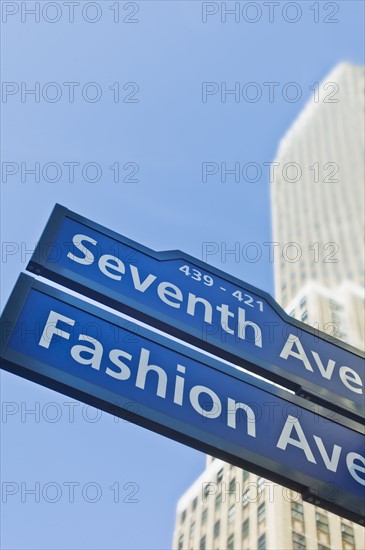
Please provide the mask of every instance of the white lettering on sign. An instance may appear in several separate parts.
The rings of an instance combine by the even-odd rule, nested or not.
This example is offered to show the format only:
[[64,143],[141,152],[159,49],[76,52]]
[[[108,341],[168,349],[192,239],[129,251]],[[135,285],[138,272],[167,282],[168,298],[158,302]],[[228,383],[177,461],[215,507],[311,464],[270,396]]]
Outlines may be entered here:
[[[307,370],[314,372],[313,365],[317,368],[322,377],[328,380],[331,380],[335,370],[336,362],[331,359],[328,360],[327,365],[324,365],[318,353],[314,351],[311,351],[314,361],[312,364],[309,359],[298,336],[291,334],[288,337],[280,354],[281,359],[288,359],[289,357],[293,357],[299,360]],[[361,394],[363,393],[363,384],[359,375],[352,369],[346,366],[341,366],[338,370],[338,375],[343,384],[350,390],[353,392]]]
[[82,243],[85,241],[97,246],[97,241],[85,235],[77,234],[73,237],[72,241],[75,246],[84,256],[80,258],[72,253],[70,251],[67,255],[68,258],[78,263],[86,265],[90,265],[94,262],[95,258],[91,251],[85,247]]
[[[320,458],[328,470],[336,473],[340,462],[340,458],[343,450],[340,445],[334,444],[330,456],[327,451],[321,437],[312,434],[313,444],[310,438],[306,436],[298,418],[288,414],[288,416],[278,441],[277,447],[285,451],[289,445],[293,446],[302,450],[307,461],[317,464]],[[365,465],[365,458],[357,453],[349,452],[346,457],[346,462],[347,468],[351,476],[361,485],[365,485],[365,479],[359,476],[357,472],[365,472],[365,467],[353,463],[356,459]],[[314,453],[319,455],[317,460]]]
[[[347,456],[346,461],[349,471],[353,478],[360,484],[365,486],[365,457],[362,456],[355,452],[350,452]],[[362,465],[355,464],[355,460],[359,461]],[[361,472],[364,476],[362,478],[357,472]]]
[[[56,343],[66,342],[69,347],[70,357],[81,368],[88,367],[113,378],[121,383],[130,379],[136,387],[153,395],[158,399],[170,399],[173,406],[189,406],[199,415],[208,420],[219,419],[232,429],[242,431],[242,442],[246,438],[266,438],[265,429],[259,434],[256,414],[249,404],[229,397],[223,399],[207,385],[197,384],[192,386],[189,391],[185,391],[185,376],[189,374],[185,366],[177,363],[175,375],[171,377],[170,373],[162,366],[154,363],[151,358],[152,351],[143,346],[148,346],[148,340],[137,352],[138,356],[134,357],[122,349],[117,348],[109,350],[104,349],[104,345],[97,339],[81,333],[77,335],[73,331],[71,336],[71,327],[76,330],[77,325],[75,320],[51,309],[37,345],[48,350]],[[322,436],[310,432],[310,425],[307,421],[304,428],[299,418],[288,414],[277,440],[276,447],[284,452],[295,447],[312,466],[320,469],[324,468],[336,475],[340,469],[346,468],[351,477],[361,485],[365,485],[365,457],[351,450],[343,450],[344,441],[333,442],[333,434],[330,443]],[[62,323],[63,327],[68,326],[70,330],[58,326]],[[79,343],[74,343],[76,336]],[[283,422],[281,414],[279,422]]]
[[[128,264],[128,268],[119,257],[108,254],[102,254],[97,262],[97,266],[103,275],[115,281],[122,281],[126,277],[133,286],[134,290],[142,294],[151,291],[156,293],[161,302],[171,308],[185,311],[187,315],[200,318],[205,323],[212,325],[214,316],[218,312],[219,326],[226,333],[236,337],[236,342],[243,341],[258,348],[263,348],[263,340],[261,327],[255,322],[247,318],[247,311],[240,306],[233,312],[228,304],[224,303],[213,306],[209,300],[190,292],[185,295],[177,285],[167,281],[157,282],[157,276],[152,273],[142,273],[142,270],[135,265]],[[289,334],[279,355],[281,359],[287,361],[288,368],[294,371],[305,369],[306,373],[318,374],[326,381],[339,380],[346,390],[356,394],[363,395],[363,382],[359,374],[353,369],[346,365],[340,365],[331,357],[321,357],[317,351],[305,349],[300,337]],[[84,234],[75,234],[72,240],[73,244],[82,256],[77,256],[70,252],[66,255],[69,259],[85,266],[89,266],[96,262],[95,256],[90,248],[98,245],[96,240]]]
[[[105,370],[105,374],[121,381],[129,380],[135,374],[135,386],[144,391],[148,380],[149,387],[153,384],[156,389],[155,393],[158,398],[166,399],[168,383],[168,376],[166,372],[161,366],[150,363],[150,350],[142,347],[139,356],[137,371],[133,374],[131,368],[125,363],[125,359],[130,363],[134,357],[120,349],[113,349],[107,354],[111,364]],[[238,409],[244,411],[246,420],[246,434],[252,437],[256,437],[256,417],[252,408],[247,403],[237,402],[232,398],[227,398],[227,405],[224,411],[220,399],[216,393],[208,387],[200,385],[194,385],[189,392],[189,401],[194,410],[204,418],[213,419],[221,417],[230,428],[236,429]],[[82,344],[71,345],[70,354],[74,361],[81,365],[100,371],[105,351],[101,342],[96,339],[84,334],[79,334],[78,339]],[[51,310],[39,341],[39,346],[49,349],[55,336],[68,340],[71,334],[57,327],[57,323],[61,322],[72,326],[76,325],[74,320]],[[184,378],[181,374],[185,374],[186,367],[178,364],[174,385],[174,403],[181,406],[185,403]],[[207,395],[211,402],[210,410],[201,406],[207,404]]]
[[[164,281],[157,284],[155,274],[142,274],[138,267],[130,264],[129,267],[132,284],[136,291],[143,293],[153,287],[161,301],[172,308],[181,309],[181,305],[186,301],[185,305],[186,313],[192,316],[202,315],[205,323],[213,324],[213,306],[208,300],[189,292],[186,300],[180,288],[170,282]],[[235,312],[230,311],[228,304],[220,304],[214,309],[220,313],[220,327],[229,334],[235,334],[234,330],[228,326],[230,318],[236,329],[238,338],[251,343],[258,347],[262,348],[262,332],[258,324],[246,319],[246,311],[238,306],[237,319]],[[126,267],[120,258],[107,254],[100,256],[97,264],[102,274],[111,279],[121,281],[126,274]],[[83,234],[75,234],[72,240],[73,245],[82,253],[81,258],[70,252],[66,255],[72,261],[89,266],[93,264],[96,256],[85,246],[87,242],[97,247],[97,241]]]

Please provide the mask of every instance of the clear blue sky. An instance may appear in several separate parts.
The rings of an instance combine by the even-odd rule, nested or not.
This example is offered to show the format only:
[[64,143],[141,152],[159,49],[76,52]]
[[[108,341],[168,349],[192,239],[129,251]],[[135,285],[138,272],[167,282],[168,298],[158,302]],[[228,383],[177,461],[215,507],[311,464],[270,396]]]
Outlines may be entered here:
[[[29,257],[23,254],[34,247],[56,202],[156,250],[179,249],[201,259],[203,242],[224,243],[228,249],[254,241],[261,246],[271,239],[269,183],[265,166],[260,182],[234,182],[231,175],[224,184],[217,175],[202,183],[202,162],[259,163],[273,161],[279,141],[311,95],[310,87],[322,78],[340,61],[363,63],[363,1],[329,2],[340,10],[334,15],[319,2],[319,23],[314,23],[313,2],[300,1],[301,19],[289,24],[282,16],[283,1],[270,24],[266,7],[257,23],[233,22],[232,15],[222,24],[219,13],[202,23],[202,2],[120,2],[120,18],[138,19],[138,23],[113,22],[115,2],[98,2],[100,22],[87,22],[98,15],[93,7],[81,15],[81,0],[72,24],[63,2],[41,14],[39,23],[21,11],[21,2],[2,2],[2,10],[20,9],[2,24],[2,79],[11,93],[2,105],[2,161],[4,170],[19,167],[19,173],[2,180],[2,236],[3,246],[1,290],[2,308]],[[176,500],[204,468],[205,455],[105,414],[94,424],[83,419],[84,405],[76,406],[74,423],[69,421],[70,399],[9,374],[1,373],[3,407],[18,407],[20,412],[1,420],[1,482],[15,482],[20,491],[2,504],[1,546],[5,549],[131,549],[163,550],[171,547]],[[210,263],[269,292],[273,292],[273,271],[264,246],[262,259],[255,263],[217,254],[208,258]],[[260,101],[221,102],[219,93],[202,102],[202,81],[228,84],[257,82],[264,94]],[[47,163],[57,163],[63,169],[58,182],[45,181],[41,173],[39,182],[21,170],[21,162],[30,167],[38,161],[41,171]],[[37,481],[42,489],[55,482],[63,489],[60,501],[52,504],[42,495],[39,503],[22,491],[21,482],[31,489]],[[287,82],[296,82],[303,92],[300,102],[283,101],[281,92]],[[138,164],[137,182],[114,182],[110,166],[119,162],[123,178]],[[98,164],[103,171],[100,180],[93,183],[82,178],[81,167],[90,162]],[[80,90],[89,82],[96,82],[103,95],[95,104],[84,100]],[[103,491],[98,503],[83,500],[82,489],[92,481]],[[136,84],[123,88],[130,81],[139,84],[133,103],[114,102],[115,82],[120,82],[122,99],[136,90]],[[29,89],[39,82],[41,97],[38,103],[29,95],[21,102],[21,82]],[[35,407],[38,402],[41,413],[39,423],[29,414],[22,423],[20,409]],[[276,100],[271,104],[264,82],[278,82]],[[74,103],[69,102],[67,82],[76,82]],[[61,419],[53,424],[49,419],[56,413],[49,403],[58,403]],[[111,486],[119,482],[121,502],[115,503]],[[70,503],[67,482],[76,482],[74,503]],[[75,181],[71,183],[66,163],[75,162]],[[123,502],[137,485],[136,503]],[[58,102],[45,101],[42,94],[51,99],[57,90],[62,94]],[[50,167],[45,178],[53,178],[56,172]],[[323,23],[324,17],[340,20],[336,23]],[[95,87],[88,87],[84,93],[94,94]],[[286,17],[293,18],[295,14],[289,10]]]

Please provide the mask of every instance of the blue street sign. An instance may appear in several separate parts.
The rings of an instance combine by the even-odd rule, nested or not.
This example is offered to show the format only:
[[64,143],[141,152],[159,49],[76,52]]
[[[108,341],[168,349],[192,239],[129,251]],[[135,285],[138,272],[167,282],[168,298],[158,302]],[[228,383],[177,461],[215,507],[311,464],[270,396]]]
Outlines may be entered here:
[[364,355],[358,350],[288,316],[280,306],[266,293],[179,251],[155,252],[65,209],[57,205],[27,268],[34,273],[43,275],[195,345],[293,390],[297,393],[335,410],[345,412],[355,419],[364,417]]
[[332,419],[333,413],[308,402],[276,386],[253,377],[225,363],[119,317],[25,275],[21,275],[2,316],[1,367],[9,371],[187,444],[303,493],[304,499],[361,523],[364,515],[365,460],[364,455],[364,428],[359,423],[343,417],[340,424]]

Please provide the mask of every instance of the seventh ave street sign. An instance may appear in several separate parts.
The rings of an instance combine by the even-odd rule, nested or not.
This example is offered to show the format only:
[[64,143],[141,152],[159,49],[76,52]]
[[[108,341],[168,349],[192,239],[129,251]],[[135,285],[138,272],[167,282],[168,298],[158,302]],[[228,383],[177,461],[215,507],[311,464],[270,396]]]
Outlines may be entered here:
[[156,252],[126,238],[70,211],[57,204],[27,268],[34,274],[40,274],[143,321],[198,347],[293,390],[297,393],[357,419],[364,418],[364,355],[358,350],[288,316],[280,306],[266,293],[180,251]]

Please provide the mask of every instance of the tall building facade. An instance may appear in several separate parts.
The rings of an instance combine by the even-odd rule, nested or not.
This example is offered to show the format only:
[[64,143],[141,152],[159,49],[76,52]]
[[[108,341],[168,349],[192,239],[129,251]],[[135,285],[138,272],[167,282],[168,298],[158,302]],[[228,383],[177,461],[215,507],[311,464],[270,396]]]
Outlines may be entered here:
[[[364,348],[364,270],[365,266],[363,238],[364,222],[364,68],[342,63],[320,83],[314,87],[313,97],[281,142],[272,169],[273,242],[280,248],[281,256],[275,263],[275,287],[276,299],[290,315],[358,348]],[[365,550],[365,531],[363,527],[308,503],[303,502],[299,494],[220,460],[207,457],[206,469],[178,501],[173,546],[175,550]]]
[[363,287],[365,279],[364,244],[364,210],[365,206],[364,185],[364,67],[340,63],[315,89],[307,106],[281,141],[272,169],[272,189],[273,241],[279,243],[280,259],[275,265],[275,298],[285,308],[307,281],[314,279],[328,288],[334,288],[348,280]]
[[181,498],[178,503],[173,544],[173,550],[323,550],[364,550],[364,528],[349,521],[308,503],[302,502],[300,495],[286,488],[219,460],[208,457],[206,469]]

